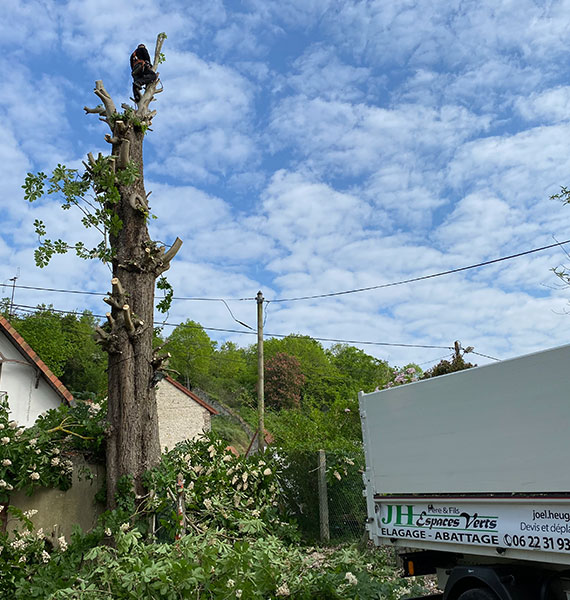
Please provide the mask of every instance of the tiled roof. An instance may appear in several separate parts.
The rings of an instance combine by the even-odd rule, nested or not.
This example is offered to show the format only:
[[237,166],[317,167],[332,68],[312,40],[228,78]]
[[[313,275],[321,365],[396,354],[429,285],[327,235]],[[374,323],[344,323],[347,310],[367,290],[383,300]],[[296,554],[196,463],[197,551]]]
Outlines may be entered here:
[[0,316],[0,331],[4,332],[5,334],[23,355],[27,359],[38,368],[47,382],[65,402],[70,403],[73,401],[73,396],[59,379],[52,372],[36,353],[17,331],[12,326],[4,317]]
[[169,376],[166,376],[165,380],[196,402],[205,408],[213,415],[217,415],[218,411],[207,403],[194,393],[179,383]]

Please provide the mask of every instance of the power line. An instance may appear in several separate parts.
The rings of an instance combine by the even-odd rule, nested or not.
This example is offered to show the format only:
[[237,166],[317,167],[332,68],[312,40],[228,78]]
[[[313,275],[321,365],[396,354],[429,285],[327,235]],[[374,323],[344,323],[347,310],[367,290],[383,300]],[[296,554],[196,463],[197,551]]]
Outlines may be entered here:
[[[390,347],[420,348],[425,349],[448,349],[453,350],[452,346],[431,345],[365,341],[347,340],[342,339],[307,336],[317,341],[353,344],[370,345]],[[154,325],[161,326],[197,328],[208,331],[212,331],[245,335],[257,335],[256,331],[248,331],[201,326],[202,325],[189,325],[185,323],[178,323],[158,322],[153,323]],[[81,316],[83,312],[62,310],[53,308],[47,309],[57,313],[78,315]],[[31,313],[35,312],[34,307],[23,305],[13,305],[19,310]],[[296,334],[278,334],[266,333],[266,337],[285,338]],[[106,316],[90,313],[94,317],[104,319]]]
[[[397,286],[430,279],[482,267],[517,258],[568,244],[570,240],[566,240],[561,242],[486,261],[470,265],[436,273],[394,282],[360,288],[356,288],[342,291],[312,295],[288,298],[274,299],[267,302],[289,302],[322,298],[331,297]],[[50,288],[8,284],[0,282],[0,286],[21,289],[27,289],[31,290],[75,294],[79,294],[101,296],[105,296],[108,294],[90,291],[70,290]],[[184,297],[173,296],[172,300],[193,301],[213,301],[217,302],[242,301],[255,301],[255,297],[230,298]]]
[[470,353],[483,357],[488,358],[495,361],[500,362],[500,359],[484,354],[471,350]]
[[289,302],[338,296],[384,288],[392,287],[434,278],[456,273],[509,260],[530,254],[542,251],[570,243],[570,239],[565,241],[537,248],[511,255],[467,266],[423,276],[408,279],[395,282],[348,290],[308,296],[304,296],[271,300],[271,302]]

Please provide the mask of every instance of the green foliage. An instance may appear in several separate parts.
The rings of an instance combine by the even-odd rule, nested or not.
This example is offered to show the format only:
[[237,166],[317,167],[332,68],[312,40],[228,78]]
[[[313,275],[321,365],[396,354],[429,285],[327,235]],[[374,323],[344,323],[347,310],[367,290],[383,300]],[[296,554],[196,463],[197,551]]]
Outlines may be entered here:
[[191,320],[187,320],[173,330],[167,340],[165,349],[172,354],[168,366],[178,373],[177,378],[182,384],[189,388],[196,387],[207,387],[211,363],[215,348],[215,344],[204,330],[201,325]]
[[54,487],[67,490],[71,484],[72,463],[67,452],[62,447],[50,432],[39,427],[26,429],[18,425],[16,421],[10,419],[8,400],[4,395],[0,400],[0,504],[8,503],[10,493],[14,490],[23,490],[30,495],[36,487]]
[[102,397],[106,391],[107,376],[105,371],[107,362],[106,355],[95,341],[93,336],[96,322],[92,314],[86,311],[80,316],[57,313],[49,306],[40,305],[35,312],[24,317],[11,319],[11,323],[52,371],[75,396]]
[[61,404],[58,408],[51,409],[40,415],[32,427],[26,431],[39,437],[46,436],[63,452],[73,454],[80,453],[91,462],[105,463],[105,438],[107,426],[107,401],[95,402],[88,402],[78,401],[72,406]]
[[66,362],[73,353],[75,349],[65,332],[63,328],[61,315],[54,312],[51,307],[39,306],[36,312],[21,319],[13,319],[11,322],[14,327],[57,377],[62,377]]
[[164,276],[161,276],[156,283],[156,287],[160,290],[164,292],[164,296],[162,300],[157,303],[156,307],[159,312],[167,313],[170,308],[172,303],[173,295],[174,291],[172,286]]
[[217,415],[212,417],[211,424],[212,432],[227,444],[233,446],[241,454],[245,454],[250,444],[251,440],[240,424],[233,419],[222,415]]
[[8,506],[6,516],[8,528],[7,532],[0,531],[0,574],[0,598],[13,598],[16,587],[31,576],[39,566],[48,562],[51,558],[43,531],[35,531],[31,519],[34,511],[24,512],[13,506]]
[[466,362],[462,354],[455,354],[451,361],[446,360],[442,360],[436,365],[424,373],[421,379],[426,379],[471,368],[477,366],[469,362]]
[[[33,225],[41,243],[35,252],[36,265],[44,268],[55,254],[63,254],[73,249],[79,257],[84,259],[97,258],[109,263],[113,256],[113,251],[108,245],[108,237],[116,235],[122,227],[122,223],[114,209],[120,198],[117,185],[132,185],[139,175],[135,165],[131,164],[115,173],[113,158],[100,155],[82,175],[75,169],[70,169],[60,164],[55,168],[50,178],[43,171],[36,174],[28,173],[23,186],[25,199],[32,203],[38,201],[46,195],[54,195],[61,200],[61,209],[66,210],[75,207],[83,213],[82,224],[87,228],[95,227],[101,234],[103,239],[97,246],[88,249],[81,240],[71,244],[60,239],[54,240],[45,237],[47,233],[45,225],[42,220],[35,220]],[[93,201],[87,198],[90,189],[94,194]]]
[[231,452],[224,441],[211,434],[202,439],[183,442],[163,456],[160,465],[148,473],[145,478],[147,488],[154,491],[147,507],[160,515],[162,534],[172,539],[177,532],[177,520],[172,498],[176,496],[176,484],[179,473],[184,478],[185,502],[190,528],[201,532],[207,528],[220,527],[237,535],[249,529],[257,531],[292,532],[287,524],[279,520],[278,493],[279,489],[275,462],[269,457],[246,459]]
[[345,344],[334,344],[328,352],[332,365],[339,371],[347,387],[355,393],[359,391],[372,392],[375,388],[384,386],[392,376],[392,370],[387,363],[371,356],[356,347]]
[[330,549],[293,547],[270,535],[260,536],[245,534],[239,541],[220,528],[190,533],[174,544],[146,544],[138,530],[123,527],[114,534],[112,544],[92,547],[89,551],[82,547],[83,561],[78,561],[77,539],[64,553],[60,553],[46,564],[33,569],[34,578],[20,578],[14,598],[49,598],[53,600],[109,600],[134,600],[138,598],[152,598],[156,600],[171,600],[205,598],[213,600],[268,600],[289,597],[299,600],[374,600],[381,598],[388,600],[423,594],[427,591],[418,580],[403,580],[388,566],[383,552],[362,551],[353,546]]

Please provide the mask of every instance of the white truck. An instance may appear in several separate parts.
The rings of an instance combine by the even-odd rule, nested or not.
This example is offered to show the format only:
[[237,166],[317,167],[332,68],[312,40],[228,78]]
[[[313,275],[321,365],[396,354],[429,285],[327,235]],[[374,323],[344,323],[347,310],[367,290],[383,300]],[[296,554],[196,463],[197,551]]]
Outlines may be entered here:
[[359,393],[366,466],[364,474],[368,533],[375,544],[396,547],[401,553],[406,576],[437,573],[442,600],[570,600],[570,345],[367,394]]

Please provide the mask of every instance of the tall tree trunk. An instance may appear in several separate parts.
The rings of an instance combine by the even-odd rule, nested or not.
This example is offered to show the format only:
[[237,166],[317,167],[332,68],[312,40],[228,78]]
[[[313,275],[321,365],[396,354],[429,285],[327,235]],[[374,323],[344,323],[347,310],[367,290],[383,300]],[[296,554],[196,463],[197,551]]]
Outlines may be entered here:
[[[166,357],[154,355],[152,347],[153,335],[154,292],[156,278],[168,268],[182,242],[178,238],[169,250],[150,239],[147,224],[149,209],[144,185],[143,162],[143,141],[145,133],[156,111],[149,111],[148,106],[156,92],[156,81],[148,86],[136,110],[123,103],[124,113],[118,114],[113,102],[100,81],[96,83],[95,93],[103,102],[103,106],[85,111],[99,114],[111,126],[112,136],[107,135],[106,140],[112,144],[111,166],[115,174],[115,185],[120,197],[105,208],[120,220],[120,226],[111,231],[109,242],[113,252],[112,265],[113,270],[112,291],[104,301],[111,306],[106,330],[98,329],[99,339],[109,354],[108,377],[108,409],[109,429],[107,441],[107,506],[114,509],[118,480],[125,475],[133,478],[135,491],[139,496],[143,494],[142,476],[146,470],[157,464],[160,457],[157,410],[154,390],[156,375]],[[154,69],[158,66],[158,58],[164,37],[158,36],[155,54]],[[134,179],[120,176],[135,167],[137,175]],[[90,156],[91,166],[97,162]]]

